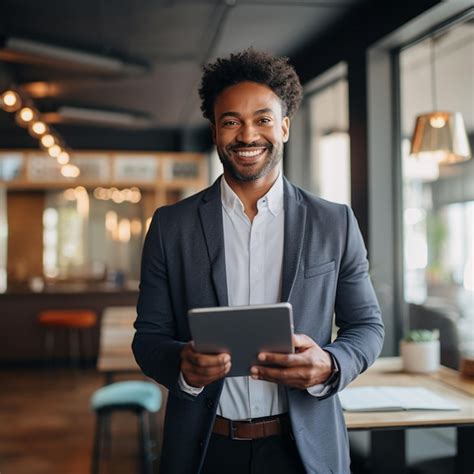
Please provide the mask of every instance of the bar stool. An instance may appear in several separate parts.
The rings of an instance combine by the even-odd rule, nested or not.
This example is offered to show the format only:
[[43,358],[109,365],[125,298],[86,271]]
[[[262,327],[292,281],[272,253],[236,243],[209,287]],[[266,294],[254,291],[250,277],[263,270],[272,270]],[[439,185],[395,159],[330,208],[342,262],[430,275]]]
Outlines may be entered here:
[[[152,474],[154,456],[151,447],[156,444],[152,440],[150,432],[150,425],[155,427],[153,414],[159,411],[162,401],[161,392],[157,385],[151,382],[137,381],[126,381],[124,382],[117,382],[103,387],[95,391],[91,399],[91,408],[96,412],[96,424],[91,473],[96,474],[100,472],[101,459],[104,449],[110,445],[110,416],[115,411],[131,411],[138,416],[139,426],[140,474]],[[156,439],[156,428],[154,433]]]
[[59,310],[45,310],[39,313],[37,318],[39,325],[45,328],[45,348],[46,356],[51,362],[53,359],[53,354],[55,343],[55,333],[59,330],[67,330],[69,333],[69,341],[70,357],[74,365],[78,366],[81,359],[81,355],[80,344],[81,334],[91,336],[91,330],[97,323],[97,317],[96,313],[90,310],[67,310],[61,309]]

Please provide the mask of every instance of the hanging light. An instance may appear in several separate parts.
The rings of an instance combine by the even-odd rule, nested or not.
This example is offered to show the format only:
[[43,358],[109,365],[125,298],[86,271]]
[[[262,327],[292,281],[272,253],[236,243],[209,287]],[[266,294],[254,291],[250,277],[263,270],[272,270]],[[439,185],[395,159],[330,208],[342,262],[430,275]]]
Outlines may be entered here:
[[6,90],[0,97],[0,107],[4,110],[8,112],[14,112],[21,108],[22,104],[21,99],[18,93],[12,90]]
[[27,127],[31,124],[36,120],[37,114],[36,110],[31,107],[26,106],[22,108],[16,112],[15,119],[18,124],[19,125],[23,127]]
[[61,167],[61,173],[64,177],[69,178],[75,178],[79,176],[80,174],[80,169],[76,166],[72,164],[67,164]]
[[411,142],[411,146],[410,155],[420,159],[430,159],[440,164],[450,164],[467,160],[471,158],[471,152],[463,119],[461,113],[455,112],[440,111],[437,107],[435,57],[435,37],[431,38],[430,48],[432,103],[434,109],[432,112],[423,114],[417,116],[413,136]]
[[53,146],[56,142],[55,137],[51,134],[46,134],[42,136],[40,140],[41,144],[46,148],[49,148]]
[[58,145],[55,144],[50,147],[47,149],[49,156],[50,156],[54,158],[58,158],[62,151],[61,147]]
[[40,137],[48,132],[48,128],[44,122],[40,121],[34,121],[29,127],[29,131],[32,136],[36,138]]
[[64,165],[68,163],[70,159],[70,156],[68,152],[63,150],[59,154],[56,158],[58,163],[61,165]]

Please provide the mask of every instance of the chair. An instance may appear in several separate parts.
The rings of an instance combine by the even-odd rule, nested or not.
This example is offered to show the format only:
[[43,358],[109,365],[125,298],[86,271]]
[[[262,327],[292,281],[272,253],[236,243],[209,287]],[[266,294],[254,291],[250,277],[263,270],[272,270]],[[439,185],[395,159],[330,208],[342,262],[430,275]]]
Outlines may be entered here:
[[45,310],[39,313],[38,318],[39,325],[45,328],[45,346],[46,358],[52,361],[55,342],[55,335],[58,330],[65,330],[69,332],[69,345],[70,357],[73,364],[78,366],[81,359],[81,351],[80,344],[81,334],[91,336],[90,330],[97,324],[97,317],[96,313],[90,310],[69,310],[61,309],[59,310]]
[[98,474],[100,470],[101,460],[104,449],[110,445],[110,416],[115,411],[131,411],[138,416],[139,426],[140,472],[144,474],[152,474],[152,466],[154,458],[152,451],[153,442],[150,433],[150,425],[155,427],[153,414],[159,411],[162,401],[161,392],[157,385],[151,382],[137,381],[126,381],[111,384],[96,390],[91,399],[91,408],[96,412],[96,423],[91,474]]

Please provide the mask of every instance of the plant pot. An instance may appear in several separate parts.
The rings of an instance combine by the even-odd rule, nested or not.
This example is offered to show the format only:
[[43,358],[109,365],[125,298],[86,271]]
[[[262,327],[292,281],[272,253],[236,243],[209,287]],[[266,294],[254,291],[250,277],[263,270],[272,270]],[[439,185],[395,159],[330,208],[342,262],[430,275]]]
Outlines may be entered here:
[[440,363],[440,344],[439,340],[432,340],[434,341],[418,342],[414,342],[400,341],[400,352],[403,364],[403,368],[406,372],[421,373],[428,373],[438,370]]

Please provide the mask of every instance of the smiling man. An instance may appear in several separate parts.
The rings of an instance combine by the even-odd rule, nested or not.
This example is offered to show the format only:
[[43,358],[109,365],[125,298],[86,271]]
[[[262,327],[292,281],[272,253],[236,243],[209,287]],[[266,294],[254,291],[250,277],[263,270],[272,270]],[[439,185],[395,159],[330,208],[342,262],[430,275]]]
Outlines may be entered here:
[[[284,145],[289,139],[291,117],[298,108],[302,92],[298,77],[286,59],[250,49],[216,61],[205,68],[200,91],[203,114],[209,121],[224,173],[210,188],[177,204],[157,209],[144,244],[137,322],[133,348],[137,361],[145,373],[169,389],[161,466],[161,473],[318,473],[350,473],[348,438],[337,393],[374,362],[382,347],[383,329],[379,309],[368,274],[366,252],[354,215],[348,207],[324,201],[291,184],[283,177],[281,167]],[[233,362],[229,354],[210,355],[196,352],[190,339],[187,315],[189,308],[275,303],[288,300],[293,306],[295,333],[295,354],[260,353],[259,360],[272,363],[274,367],[252,366],[251,376],[226,378]],[[333,314],[339,331],[336,339],[331,341]]]

